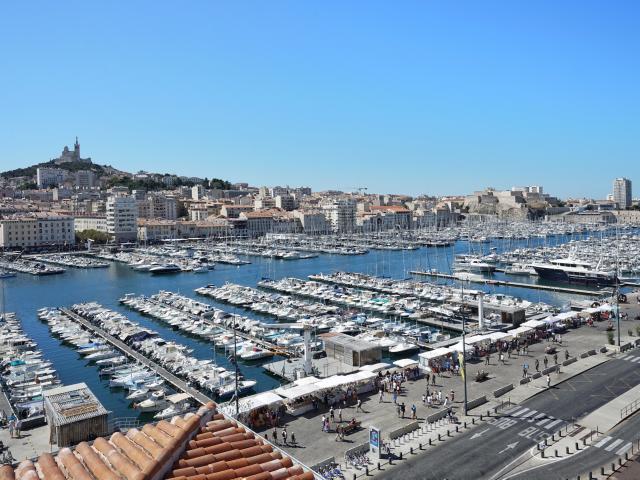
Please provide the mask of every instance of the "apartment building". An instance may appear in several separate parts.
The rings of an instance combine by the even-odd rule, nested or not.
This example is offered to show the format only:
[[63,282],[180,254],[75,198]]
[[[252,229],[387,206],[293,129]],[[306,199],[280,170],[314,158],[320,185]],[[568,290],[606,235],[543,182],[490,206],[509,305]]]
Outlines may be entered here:
[[122,194],[112,195],[107,199],[106,208],[107,232],[113,236],[116,242],[135,241],[137,237],[137,229],[138,207],[135,198],[131,196]]
[[106,233],[108,231],[107,224],[107,219],[105,215],[77,215],[74,219],[74,229],[78,232],[86,230],[94,230]]
[[0,248],[21,248],[26,249],[46,247],[61,245],[71,245],[75,243],[74,217],[46,212],[35,212],[27,214],[8,217],[0,220]]
[[67,174],[66,170],[55,168],[39,167],[36,171],[37,184],[38,188],[42,189],[50,187],[54,187],[64,182]]

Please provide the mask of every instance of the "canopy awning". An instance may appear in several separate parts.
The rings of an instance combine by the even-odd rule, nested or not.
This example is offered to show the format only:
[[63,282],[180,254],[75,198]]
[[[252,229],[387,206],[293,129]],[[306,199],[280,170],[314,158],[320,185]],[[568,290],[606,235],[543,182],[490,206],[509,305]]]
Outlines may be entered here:
[[441,347],[430,351],[423,352],[419,354],[419,357],[423,359],[428,360],[432,359],[446,356],[450,354],[455,350],[449,347]]
[[533,329],[529,327],[521,326],[520,327],[513,329],[510,330],[505,333],[507,333],[513,336],[517,336],[525,334],[531,332]]
[[400,368],[405,368],[418,365],[418,361],[411,359],[400,359],[393,362],[394,365]]
[[360,371],[377,372],[387,369],[391,367],[391,364],[385,363],[378,363],[370,365],[365,365],[359,368]]
[[275,392],[278,395],[282,397],[290,400],[294,400],[301,397],[315,393],[319,389],[317,384],[308,384],[306,385],[300,385],[292,387],[286,388],[281,387],[276,389]]
[[544,327],[547,323],[543,320],[529,320],[521,324],[521,326],[533,328],[537,328]]
[[496,342],[502,340],[507,340],[513,337],[509,334],[505,332],[494,332],[489,334],[489,338],[490,337],[492,342]]
[[312,376],[308,376],[296,380],[293,382],[295,386],[313,384],[319,381],[318,377]]
[[[258,394],[246,397],[240,399],[238,405],[238,413],[243,413],[251,411],[255,409],[267,406],[278,405],[283,404],[283,399],[275,393],[271,391],[267,391]],[[235,403],[227,404],[221,407],[221,410],[230,415],[235,414]]]

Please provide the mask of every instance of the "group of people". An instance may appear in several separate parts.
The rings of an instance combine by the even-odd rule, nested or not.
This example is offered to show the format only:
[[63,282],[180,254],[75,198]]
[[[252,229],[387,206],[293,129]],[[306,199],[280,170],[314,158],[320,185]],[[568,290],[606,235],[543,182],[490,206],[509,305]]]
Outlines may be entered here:
[[[288,446],[290,445],[295,446],[296,442],[295,434],[292,432],[289,441],[287,429],[288,428],[284,427],[281,432],[281,436],[283,445]],[[278,440],[278,436],[277,425],[272,432],[273,443],[277,445],[279,444]]]

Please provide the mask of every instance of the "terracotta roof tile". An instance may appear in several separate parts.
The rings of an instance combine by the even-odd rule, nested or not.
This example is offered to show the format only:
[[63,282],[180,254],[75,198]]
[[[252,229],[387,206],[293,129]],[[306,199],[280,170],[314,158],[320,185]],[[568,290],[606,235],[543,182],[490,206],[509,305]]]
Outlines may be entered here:
[[98,438],[91,444],[82,441],[74,450],[67,448],[60,450],[56,458],[47,453],[41,455],[36,464],[29,461],[22,462],[15,470],[7,465],[0,467],[0,480],[205,480],[313,480],[313,474],[305,471],[288,457],[274,450],[272,446],[236,422],[216,412],[214,403],[199,409],[198,413],[175,417],[170,422],[161,421],[154,425],[149,424],[140,429],[131,429],[124,435],[118,432],[108,438]]

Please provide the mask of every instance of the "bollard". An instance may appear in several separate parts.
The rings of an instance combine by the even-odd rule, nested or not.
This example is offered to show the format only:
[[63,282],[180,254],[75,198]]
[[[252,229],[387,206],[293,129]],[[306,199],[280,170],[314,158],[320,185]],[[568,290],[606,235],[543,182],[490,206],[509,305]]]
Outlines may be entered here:
[[447,429],[447,437],[450,437],[450,431],[451,430]]
[[381,470],[381,466],[380,462],[377,462],[377,469],[380,470]]
[[459,432],[459,428],[457,424],[455,427],[455,432],[458,433]]
[[369,469],[367,464],[365,467],[365,475],[368,476],[369,476]]
[[625,453],[625,461],[628,461],[629,460],[629,456],[628,453]]
[[353,480],[356,480],[356,475],[354,472],[353,476]]
[[618,461],[619,466],[622,466],[622,458],[619,458]]
[[403,454],[404,453],[400,452],[399,457],[400,460],[404,459],[403,458]]
[[467,429],[465,428],[467,428],[467,423],[465,422],[467,421],[463,422],[463,428]]
[[575,442],[575,448],[577,452],[579,449],[579,443],[577,442]]
[[433,445],[432,444],[432,440],[430,437],[428,441],[429,446]]
[[555,434],[552,434],[552,441],[555,441]]
[[484,420],[483,419],[483,415],[481,413],[480,415],[480,421]]
[[566,454],[568,455],[570,451],[569,447],[567,445],[566,450]]
[[594,480],[593,474],[594,473],[590,471],[589,474],[589,480]]
[[472,424],[475,425],[475,418],[476,417],[472,418]]
[[422,443],[419,443],[419,450],[423,450],[423,446]]
[[586,446],[586,438],[584,438],[582,439],[583,445],[584,446]]
[[438,441],[439,441],[443,440],[441,438],[441,434],[438,434]]
[[542,449],[541,454],[541,458],[545,458],[545,451],[546,450]]
[[600,471],[600,475],[603,476],[605,475],[605,468],[603,467],[601,467]]
[[413,447],[410,447],[410,453],[412,456],[414,452],[413,451]]
[[558,457],[559,456],[558,451],[559,450],[555,449],[555,457]]
[[488,418],[489,417],[491,416],[491,411],[489,410],[488,409],[486,414]]
[[615,472],[616,468],[615,467],[615,463],[611,463],[611,466],[612,472]]

